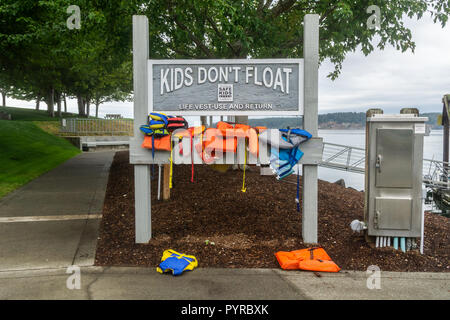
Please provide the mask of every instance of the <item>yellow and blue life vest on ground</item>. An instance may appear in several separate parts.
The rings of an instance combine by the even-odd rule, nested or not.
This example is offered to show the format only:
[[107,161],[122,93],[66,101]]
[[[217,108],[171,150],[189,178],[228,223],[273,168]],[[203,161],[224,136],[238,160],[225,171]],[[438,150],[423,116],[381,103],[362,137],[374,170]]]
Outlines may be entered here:
[[198,266],[198,262],[195,256],[179,253],[171,249],[164,251],[161,260],[161,262],[157,268],[157,272],[162,273],[172,271],[172,274],[175,276],[182,274],[185,270],[192,270]]

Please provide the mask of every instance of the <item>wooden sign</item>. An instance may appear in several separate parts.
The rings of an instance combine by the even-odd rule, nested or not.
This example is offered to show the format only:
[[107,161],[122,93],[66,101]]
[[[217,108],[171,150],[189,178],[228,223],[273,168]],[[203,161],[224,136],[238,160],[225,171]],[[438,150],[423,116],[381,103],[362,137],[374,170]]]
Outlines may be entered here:
[[176,115],[278,115],[303,115],[303,85],[304,77],[303,59],[234,59],[230,60],[148,60],[148,93],[148,102],[149,112],[161,112]]
[[[318,137],[318,77],[319,55],[319,27],[320,17],[316,14],[304,16],[303,39],[303,59],[223,60],[149,60],[149,24],[146,16],[133,16],[133,71],[134,93],[134,137],[130,139],[130,163],[134,164],[135,202],[135,231],[136,243],[148,243],[152,236],[151,201],[151,163],[163,164],[169,161],[170,152],[158,151],[153,158],[152,152],[141,147],[144,136],[140,129],[141,125],[147,123],[149,112],[163,112],[170,115],[223,116],[249,115],[254,116],[303,116],[304,129],[312,134],[313,138],[301,146],[306,155],[301,160],[302,166],[302,234],[304,244],[317,244],[318,208],[317,204],[318,184],[318,164],[323,154],[322,139]],[[226,154],[224,162],[229,158],[233,164],[252,163],[267,163],[268,150],[264,151],[264,146],[260,146],[258,158],[249,157],[246,162],[246,144],[241,141],[237,146],[236,154]],[[179,153],[179,149],[171,152]],[[193,160],[188,158],[189,164]]]

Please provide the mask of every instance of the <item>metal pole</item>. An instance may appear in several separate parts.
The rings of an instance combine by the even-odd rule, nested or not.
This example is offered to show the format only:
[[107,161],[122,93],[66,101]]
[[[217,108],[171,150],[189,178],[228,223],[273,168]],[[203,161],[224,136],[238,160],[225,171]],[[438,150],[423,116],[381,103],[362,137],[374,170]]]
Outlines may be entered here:
[[[304,65],[304,129],[310,132],[314,138],[318,136],[318,78],[319,56],[319,15],[315,14],[307,14],[304,18],[304,41],[303,45]],[[302,180],[303,185],[302,190],[302,235],[304,243],[313,244],[318,242],[318,207],[317,203],[318,195],[318,169],[317,165],[303,165],[302,172],[303,175]]]
[[[148,112],[148,76],[147,63],[149,55],[149,43],[148,20],[146,16],[141,16],[133,15],[133,68],[134,90],[134,138],[143,137],[139,129],[140,124],[145,123]],[[151,201],[150,166],[146,164],[134,165],[135,185],[135,239],[136,243],[147,243],[151,238]]]

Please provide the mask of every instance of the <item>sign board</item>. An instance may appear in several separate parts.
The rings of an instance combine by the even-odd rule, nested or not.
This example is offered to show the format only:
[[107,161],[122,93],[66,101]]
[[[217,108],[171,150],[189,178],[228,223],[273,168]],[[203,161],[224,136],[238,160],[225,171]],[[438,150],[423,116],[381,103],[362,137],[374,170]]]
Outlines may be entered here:
[[[135,204],[135,231],[136,243],[147,243],[151,238],[151,164],[167,162],[171,153],[165,151],[155,152],[155,159],[150,151],[141,147],[144,137],[139,127],[148,121],[149,112],[163,112],[174,115],[214,116],[235,115],[268,116],[304,116],[303,127],[315,137],[301,146],[305,153],[303,167],[302,228],[303,242],[310,244],[317,243],[318,209],[317,203],[318,185],[317,163],[314,159],[322,157],[323,149],[321,137],[317,139],[318,115],[319,19],[318,14],[308,14],[304,16],[303,38],[303,59],[219,60],[149,60],[149,24],[146,16],[133,16],[133,72],[134,94],[134,137],[130,139],[130,163],[134,164]],[[235,163],[242,163],[240,154],[244,155],[244,164],[247,152],[245,143],[237,146]],[[307,144],[311,145],[311,151],[306,150]],[[308,155],[313,157],[307,161]]]
[[303,115],[303,104],[304,70],[303,59],[234,59],[230,60],[148,60],[148,100],[148,106],[149,112],[161,112],[176,115],[279,115]]

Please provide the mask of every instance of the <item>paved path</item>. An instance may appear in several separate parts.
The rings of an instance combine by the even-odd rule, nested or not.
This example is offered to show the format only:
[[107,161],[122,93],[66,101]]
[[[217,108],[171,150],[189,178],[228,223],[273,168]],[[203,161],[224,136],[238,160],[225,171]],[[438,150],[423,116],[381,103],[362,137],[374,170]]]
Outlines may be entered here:
[[[367,290],[367,276],[365,272],[341,272],[337,274],[322,273],[320,278],[309,272],[285,271],[274,269],[240,269],[200,268],[177,277],[159,274],[152,268],[105,268],[93,266],[97,236],[109,169],[114,152],[98,152],[81,154],[12,193],[0,201],[0,299],[222,299],[226,300],[241,299],[416,299],[450,299],[450,273],[404,273],[382,272],[381,290]],[[67,280],[73,274],[66,274],[67,266],[76,265],[81,266],[81,289],[67,289]]]
[[113,158],[114,152],[97,152],[80,154],[15,191],[0,200],[0,270],[22,270],[66,267],[73,264],[82,265],[93,265],[97,235],[103,204],[109,170]]
[[283,271],[275,269],[197,269],[177,277],[159,274],[152,268],[119,268],[83,267],[80,273],[81,289],[68,289],[66,283],[71,274],[66,274],[66,269],[53,269],[25,271],[0,271],[0,299],[155,299],[168,300],[173,299],[202,300],[215,299],[226,300],[247,299],[256,300],[271,299],[275,300],[336,299],[450,299],[450,273],[413,273],[381,272],[381,289],[367,289],[367,276],[365,272],[341,272],[337,274],[322,273],[320,278],[310,272],[292,271]]

